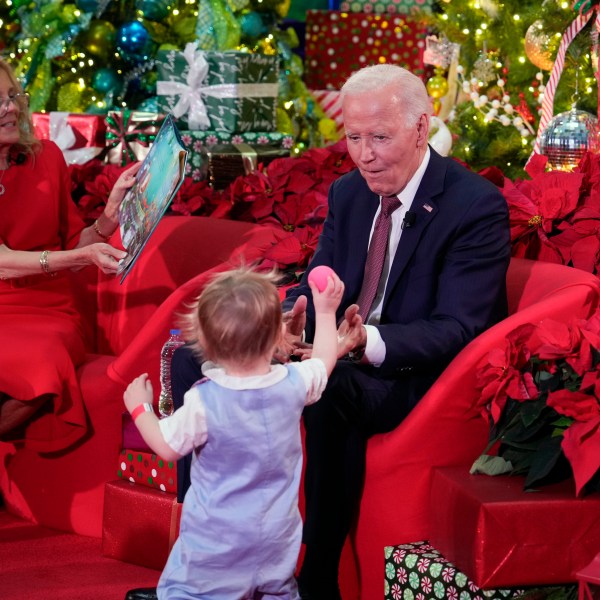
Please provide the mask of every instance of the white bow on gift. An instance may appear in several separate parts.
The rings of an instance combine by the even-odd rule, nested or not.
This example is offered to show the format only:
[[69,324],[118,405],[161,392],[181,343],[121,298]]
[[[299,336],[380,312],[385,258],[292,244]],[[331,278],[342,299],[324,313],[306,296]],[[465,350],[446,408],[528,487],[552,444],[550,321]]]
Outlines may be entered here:
[[206,107],[203,100],[203,96],[209,96],[215,98],[278,97],[278,83],[239,83],[206,85],[202,84],[209,74],[209,66],[206,60],[204,51],[197,49],[197,42],[191,42],[186,44],[183,54],[190,67],[185,83],[174,81],[157,81],[157,95],[180,96],[172,111],[173,116],[179,118],[187,113],[188,127],[192,130],[205,129],[209,128],[211,124]]
[[76,137],[70,124],[68,124],[67,120],[70,113],[66,112],[54,112],[50,112],[49,125],[49,134],[50,140],[54,141],[63,153],[65,160],[68,164],[83,164],[92,159],[103,150],[99,147],[87,147],[72,149],[76,142]]

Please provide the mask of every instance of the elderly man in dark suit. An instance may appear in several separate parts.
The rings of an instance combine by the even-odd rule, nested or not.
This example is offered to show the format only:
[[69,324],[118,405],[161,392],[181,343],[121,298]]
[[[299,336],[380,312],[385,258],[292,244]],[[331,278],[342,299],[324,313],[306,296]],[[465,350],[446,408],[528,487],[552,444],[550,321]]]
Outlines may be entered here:
[[[440,156],[428,146],[430,102],[423,81],[398,66],[380,65],[359,70],[342,88],[342,105],[348,148],[357,168],[332,184],[329,194],[329,210],[315,255],[299,286],[289,291],[284,303],[289,345],[287,352],[297,359],[309,353],[314,329],[314,313],[306,276],[317,265],[331,266],[345,283],[338,334],[340,358],[320,401],[304,410],[307,459],[305,479],[306,513],[304,536],[306,551],[299,579],[301,597],[313,600],[339,600],[338,571],[341,549],[357,513],[362,487],[367,439],[373,434],[393,430],[417,403],[451,359],[477,335],[506,315],[505,275],[511,255],[507,204],[495,186],[451,160]],[[175,401],[180,404],[184,393],[201,375],[199,364],[186,346],[175,352],[172,368]],[[125,600],[147,600],[156,598],[155,587],[130,590]],[[187,489],[187,482],[181,480],[180,493]]]
[[300,338],[309,343],[314,331],[314,315],[307,279],[309,271],[320,264],[330,266],[345,283],[345,294],[340,309],[339,358],[322,400],[305,410],[307,464],[305,480],[306,514],[304,537],[306,552],[299,578],[301,598],[332,600],[339,598],[338,569],[342,546],[358,510],[363,479],[367,439],[374,434],[392,430],[401,422],[456,354],[476,336],[506,315],[505,275],[511,255],[507,204],[496,187],[451,159],[442,157],[427,145],[431,102],[421,80],[402,68],[390,64],[364,68],[353,75],[342,88],[342,105],[348,150],[358,168],[334,182],[329,191],[329,209],[317,250],[299,286],[290,290],[284,302],[290,342],[297,357],[310,352]]

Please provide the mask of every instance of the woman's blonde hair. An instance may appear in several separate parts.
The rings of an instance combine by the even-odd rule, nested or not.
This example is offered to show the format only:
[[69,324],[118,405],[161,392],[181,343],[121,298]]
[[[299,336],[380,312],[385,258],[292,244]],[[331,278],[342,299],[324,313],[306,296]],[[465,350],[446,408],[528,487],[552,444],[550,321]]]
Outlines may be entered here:
[[[29,109],[27,103],[24,101],[18,101],[19,113],[18,120],[19,138],[19,142],[13,145],[11,152],[15,154],[22,153],[32,157],[41,147],[39,140],[33,135],[33,126]],[[23,93],[23,89],[9,64],[0,58],[0,70],[4,71],[10,79],[11,85],[16,93]]]
[[277,276],[273,273],[259,273],[249,268],[243,267],[218,274],[203,290],[191,315],[191,329],[196,331],[196,351],[200,352],[204,358],[218,363],[222,361],[234,361],[242,365],[251,363],[257,358],[273,351],[280,339],[282,331],[282,310],[278,291],[276,287]]

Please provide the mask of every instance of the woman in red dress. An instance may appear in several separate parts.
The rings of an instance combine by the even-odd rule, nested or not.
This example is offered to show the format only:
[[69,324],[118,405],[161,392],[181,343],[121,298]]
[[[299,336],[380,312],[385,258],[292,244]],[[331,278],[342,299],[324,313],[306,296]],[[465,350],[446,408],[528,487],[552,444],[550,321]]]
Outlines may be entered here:
[[0,59],[0,438],[23,443],[40,452],[50,452],[64,449],[81,439],[87,430],[86,415],[75,372],[85,356],[83,334],[66,273],[94,263],[103,273],[116,274],[119,261],[126,253],[106,243],[118,225],[118,209],[126,191],[133,184],[139,163],[123,172],[111,192],[103,213],[92,226],[85,227],[70,196],[70,180],[67,166],[60,150],[53,142],[35,140],[26,96],[8,65]]

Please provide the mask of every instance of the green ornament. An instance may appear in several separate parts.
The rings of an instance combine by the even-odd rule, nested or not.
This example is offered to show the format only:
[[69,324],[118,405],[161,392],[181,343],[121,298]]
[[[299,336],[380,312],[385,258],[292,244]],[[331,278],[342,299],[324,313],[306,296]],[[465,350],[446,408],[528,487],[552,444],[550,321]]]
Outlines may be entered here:
[[92,76],[92,87],[97,91],[103,93],[107,93],[110,91],[115,89],[119,83],[119,78],[116,72],[110,68],[101,68]]
[[115,29],[111,22],[103,20],[93,20],[84,37],[83,44],[86,49],[93,55],[106,60],[109,54],[114,49],[115,35]]

